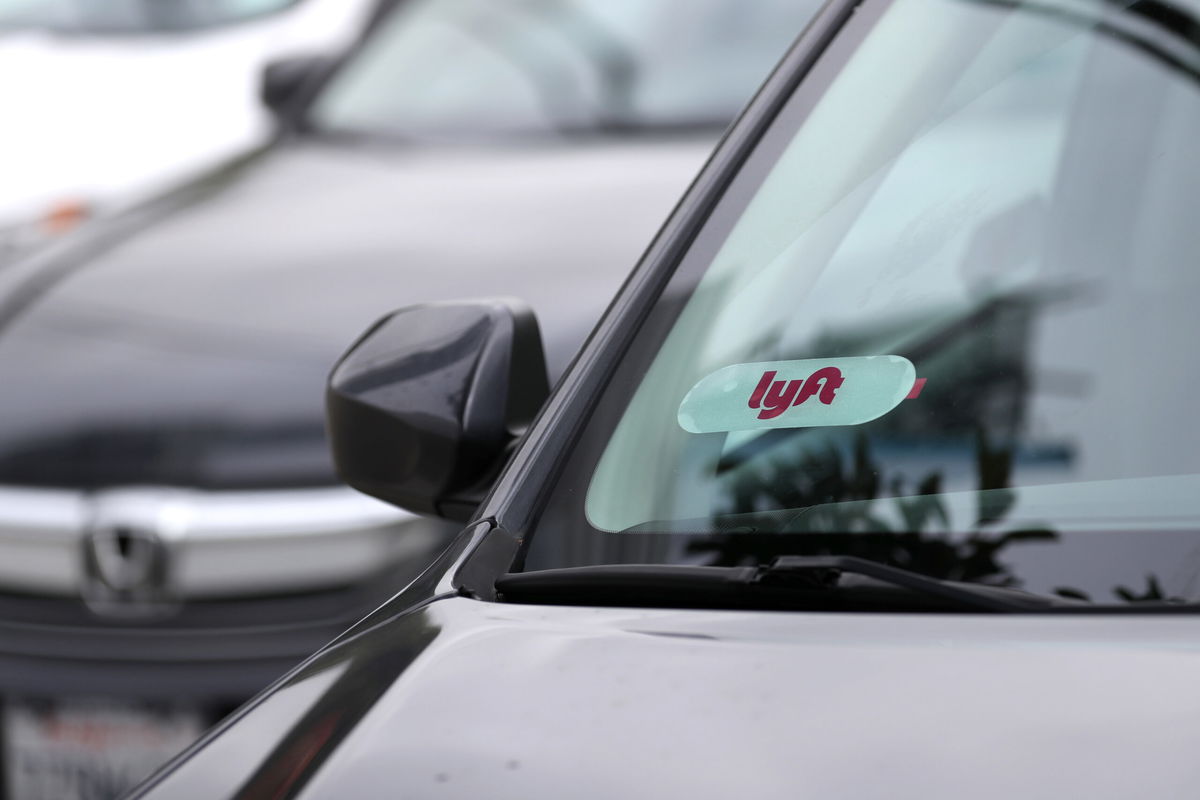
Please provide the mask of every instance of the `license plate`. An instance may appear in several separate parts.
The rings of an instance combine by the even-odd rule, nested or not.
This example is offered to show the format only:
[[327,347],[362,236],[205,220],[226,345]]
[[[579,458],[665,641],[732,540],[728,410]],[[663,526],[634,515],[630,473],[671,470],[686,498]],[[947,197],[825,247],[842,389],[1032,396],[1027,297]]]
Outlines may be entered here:
[[4,706],[4,768],[9,800],[109,800],[120,796],[197,738],[204,731],[204,715],[188,708],[98,700],[44,700],[8,699]]

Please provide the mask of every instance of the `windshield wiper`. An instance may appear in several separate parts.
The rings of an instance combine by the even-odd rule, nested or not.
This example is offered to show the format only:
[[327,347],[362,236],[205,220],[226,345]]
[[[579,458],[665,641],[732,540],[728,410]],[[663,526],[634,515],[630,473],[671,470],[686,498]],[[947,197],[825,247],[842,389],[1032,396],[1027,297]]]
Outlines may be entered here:
[[672,565],[609,565],[543,570],[503,575],[495,584],[500,600],[521,603],[697,608],[876,611],[924,611],[1018,613],[1078,606],[1077,602],[1041,596],[1007,588],[940,580],[865,559],[847,556],[784,556],[760,567],[715,567]]

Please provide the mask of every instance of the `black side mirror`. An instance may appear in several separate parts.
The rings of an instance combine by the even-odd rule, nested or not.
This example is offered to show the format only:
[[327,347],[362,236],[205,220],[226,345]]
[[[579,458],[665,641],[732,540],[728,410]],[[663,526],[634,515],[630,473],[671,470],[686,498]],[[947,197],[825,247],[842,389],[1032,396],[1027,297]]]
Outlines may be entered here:
[[326,410],[334,461],[341,478],[359,491],[412,511],[462,520],[469,518],[506,458],[512,444],[537,414],[549,393],[544,352],[536,319],[529,308],[515,300],[494,299],[410,306],[385,317],[360,338],[334,367],[327,386]]
[[333,67],[334,59],[326,56],[314,56],[310,55],[283,59],[269,63],[263,70],[260,86],[260,100],[277,119],[287,119],[302,103],[307,96]]

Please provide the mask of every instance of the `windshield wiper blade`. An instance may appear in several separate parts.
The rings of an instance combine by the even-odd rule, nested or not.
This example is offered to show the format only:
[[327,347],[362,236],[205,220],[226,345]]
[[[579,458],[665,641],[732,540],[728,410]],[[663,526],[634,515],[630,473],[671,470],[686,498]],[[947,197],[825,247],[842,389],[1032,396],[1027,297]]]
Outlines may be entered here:
[[760,580],[769,582],[785,580],[790,577],[826,575],[836,584],[843,573],[859,575],[917,593],[940,598],[953,604],[975,608],[981,611],[1006,612],[1027,611],[1065,604],[1060,600],[1005,588],[935,579],[910,571],[862,558],[847,556],[784,556],[776,559],[768,567],[760,568]]
[[715,567],[672,565],[602,565],[506,574],[497,580],[496,589],[502,599],[511,602],[574,605],[581,604],[662,607],[822,610],[906,610],[1012,613],[1035,611],[1076,605],[1062,599],[1044,597],[1006,588],[939,580],[876,562],[851,556],[785,556],[761,567]]

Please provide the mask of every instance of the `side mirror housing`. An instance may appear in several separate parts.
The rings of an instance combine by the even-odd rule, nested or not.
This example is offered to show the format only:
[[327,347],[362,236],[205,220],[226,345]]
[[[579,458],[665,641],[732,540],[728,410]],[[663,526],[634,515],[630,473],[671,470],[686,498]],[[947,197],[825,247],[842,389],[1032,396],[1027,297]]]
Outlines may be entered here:
[[417,305],[389,314],[367,331],[336,364],[329,378],[326,397],[327,419],[335,466],[345,482],[364,493],[415,512],[466,521],[474,511],[515,441],[537,414],[549,393],[544,353],[536,318],[527,306],[510,298]]
[[298,108],[309,92],[332,68],[334,59],[324,56],[311,55],[287,58],[271,62],[264,68],[260,83],[260,101],[278,119],[285,120]]

